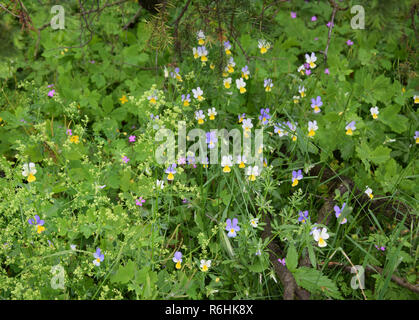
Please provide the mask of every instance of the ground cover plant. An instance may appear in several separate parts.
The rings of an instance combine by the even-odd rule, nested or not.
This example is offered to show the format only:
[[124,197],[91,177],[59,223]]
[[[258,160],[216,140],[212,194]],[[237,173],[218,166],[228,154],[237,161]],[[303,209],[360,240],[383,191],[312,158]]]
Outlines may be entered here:
[[[414,1],[285,1],[279,0],[94,1],[0,1],[0,196],[0,299],[418,299],[418,158],[419,128],[418,33],[417,29],[419,5]],[[193,129],[202,129],[206,150],[219,151],[223,144],[232,147],[234,139],[220,136],[213,130],[240,131],[240,139],[253,139],[250,153],[229,154],[212,159],[190,151]],[[179,146],[181,127],[185,134],[186,151]],[[254,146],[258,131],[261,144]],[[167,132],[175,133],[171,141]]]

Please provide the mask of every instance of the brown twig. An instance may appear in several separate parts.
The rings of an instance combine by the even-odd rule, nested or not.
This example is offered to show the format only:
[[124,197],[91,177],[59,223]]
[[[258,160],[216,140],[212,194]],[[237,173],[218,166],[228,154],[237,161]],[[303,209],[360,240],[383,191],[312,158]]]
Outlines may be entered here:
[[191,1],[192,0],[188,0],[182,10],[178,17],[174,22],[173,25],[174,25],[174,29],[175,47],[179,57],[179,59],[182,59],[181,46],[180,38],[179,37],[178,32],[179,24],[183,16],[188,8]]

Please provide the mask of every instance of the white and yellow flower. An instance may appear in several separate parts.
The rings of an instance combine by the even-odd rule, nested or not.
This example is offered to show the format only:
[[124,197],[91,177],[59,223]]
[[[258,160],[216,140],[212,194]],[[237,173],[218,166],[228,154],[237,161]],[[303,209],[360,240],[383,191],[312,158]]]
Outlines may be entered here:
[[227,89],[230,89],[232,80],[232,78],[230,77],[223,80],[224,87]]
[[317,61],[317,57],[316,57],[314,52],[312,52],[310,57],[308,54],[305,54],[306,62],[307,63],[309,64],[311,69],[314,69],[316,66],[315,62]]
[[210,120],[214,120],[216,115],[217,115],[216,109],[214,107],[210,109],[208,109],[208,115]]
[[229,41],[225,41],[224,43],[224,47],[226,55],[231,55],[231,45]]
[[346,135],[353,135],[353,131],[356,129],[355,125],[355,121],[351,121],[350,124],[349,122],[345,128],[346,131]]
[[309,121],[308,124],[308,132],[309,130],[308,135],[309,137],[313,137],[315,135],[315,131],[319,130],[318,129],[317,122],[316,120],[312,121]]
[[204,32],[201,30],[200,29],[197,33],[197,36],[198,44],[202,46],[203,44],[204,46],[205,41],[205,37],[206,39]]
[[158,98],[157,95],[153,94],[147,97],[147,98],[151,104],[156,104]]
[[413,100],[414,98],[414,103],[417,104],[419,104],[419,96],[415,95],[414,94]]
[[299,102],[300,100],[300,96],[293,96],[293,100],[294,104],[300,103]]
[[255,181],[257,176],[259,176],[260,172],[259,171],[259,167],[257,166],[251,166],[247,167],[246,175],[250,177],[248,179],[251,181]]
[[367,186],[366,187],[365,194],[367,194],[370,199],[374,199],[372,198],[374,197],[372,189]]
[[299,89],[298,90],[301,96],[301,98],[304,98],[306,96],[305,87],[303,86],[299,86]]
[[192,89],[193,94],[195,99],[199,100],[197,101],[202,101],[204,100],[203,96],[203,92],[200,87],[195,88],[197,89]]
[[329,235],[326,228],[322,228],[321,232],[317,227],[313,232],[313,237],[316,242],[318,242],[318,246],[321,247],[326,247],[327,245],[326,241],[329,237]]
[[233,57],[230,57],[229,61],[227,65],[227,69],[228,73],[232,73],[234,72],[234,68],[236,64],[235,63]]
[[198,47],[197,51],[198,55],[200,58],[202,62],[204,62],[208,61],[207,54],[208,56],[208,52],[205,47],[206,46],[200,46],[202,47]]
[[230,155],[226,156],[224,156],[222,157],[221,166],[223,167],[223,171],[224,173],[228,173],[231,172],[231,168],[233,165],[232,160],[232,156]]
[[263,39],[260,39],[258,42],[258,48],[260,49],[260,53],[263,54],[264,54],[270,49],[271,45],[269,42]]
[[257,218],[254,218],[250,219],[250,224],[253,228],[257,228],[258,226],[259,219]]
[[205,115],[202,110],[199,110],[195,112],[195,118],[198,122],[198,124],[202,124],[204,123]]
[[239,89],[241,94],[242,94],[246,92],[246,87],[245,89],[246,84],[243,79],[244,78],[239,78],[241,79],[236,79],[236,85],[238,89]]
[[266,92],[270,92],[273,86],[274,86],[272,80],[273,79],[267,78],[269,79],[265,79],[264,82],[264,87]]
[[248,137],[250,131],[253,126],[251,119],[244,119],[242,123],[242,127],[244,131],[245,136]]
[[200,262],[200,267],[201,271],[206,272],[208,271],[211,265],[211,260],[206,260],[202,259]]
[[371,116],[372,114],[373,119],[377,119],[378,118],[379,110],[377,106],[370,108]]
[[37,170],[35,168],[35,164],[31,162],[29,163],[27,163],[23,164],[23,168],[22,175],[25,177],[27,177],[27,181],[30,183],[35,181],[36,179],[35,175],[37,172]]
[[304,75],[305,73],[305,68],[304,64],[300,66],[297,70],[301,75]]
[[243,155],[244,156],[238,155],[237,160],[237,162],[235,163],[239,164],[239,168],[245,168],[245,166],[247,162],[246,157]]
[[194,47],[192,48],[193,52],[194,59],[200,58],[199,57],[198,50]]

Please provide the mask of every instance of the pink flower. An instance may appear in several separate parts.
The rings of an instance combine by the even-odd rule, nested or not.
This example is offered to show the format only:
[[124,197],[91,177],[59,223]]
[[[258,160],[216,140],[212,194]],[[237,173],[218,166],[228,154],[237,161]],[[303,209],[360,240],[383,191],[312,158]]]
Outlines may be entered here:
[[329,28],[333,27],[334,25],[334,23],[333,25],[331,21],[329,21],[326,26]]
[[124,156],[123,156],[122,160],[126,163],[128,163],[130,160],[128,157]]
[[353,41],[349,40],[347,40],[346,44],[349,46],[351,46],[355,43]]
[[317,20],[317,17],[316,16],[312,16],[311,18],[311,22],[312,20],[313,22]]
[[297,15],[296,12],[291,12],[291,18],[294,19],[295,19]]
[[136,200],[136,205],[141,206],[142,206],[145,201],[141,196],[140,198]]
[[311,74],[311,70],[310,69],[306,69],[305,71],[306,75],[310,75]]
[[135,142],[136,138],[136,136],[132,135],[129,137],[129,142]]
[[324,71],[324,73],[329,75],[330,73],[328,68],[327,67]]
[[50,91],[49,90],[48,95],[49,97],[53,97],[54,93],[55,93],[55,89],[54,89]]
[[66,134],[70,136],[72,135],[72,130],[71,129],[67,129]]

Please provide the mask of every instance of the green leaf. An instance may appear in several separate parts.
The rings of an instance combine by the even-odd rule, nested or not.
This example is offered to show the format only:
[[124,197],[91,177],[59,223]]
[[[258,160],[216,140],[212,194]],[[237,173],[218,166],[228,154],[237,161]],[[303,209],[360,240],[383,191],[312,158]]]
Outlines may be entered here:
[[110,281],[114,283],[118,283],[125,284],[129,282],[134,277],[136,269],[136,267],[135,263],[131,260],[129,260],[125,266],[120,265],[117,272],[113,275],[110,277]]
[[306,267],[300,267],[293,274],[298,285],[302,287],[312,293],[318,293],[320,292],[325,295],[336,299],[342,299],[341,294],[334,281],[333,281],[326,276],[322,275],[321,271],[314,269]]
[[288,269],[292,272],[295,272],[297,268],[298,264],[298,254],[295,247],[293,243],[289,243],[291,244],[289,245],[286,257],[286,265]]
[[380,113],[377,120],[379,120],[390,127],[393,131],[397,133],[401,133],[407,130],[407,126],[408,120],[409,119],[404,116],[398,114],[401,108],[402,107],[398,105],[395,105],[384,108]]
[[390,155],[391,149],[387,147],[382,146],[378,146],[374,151],[370,153],[370,160],[376,164],[380,164],[385,162],[390,159]]

